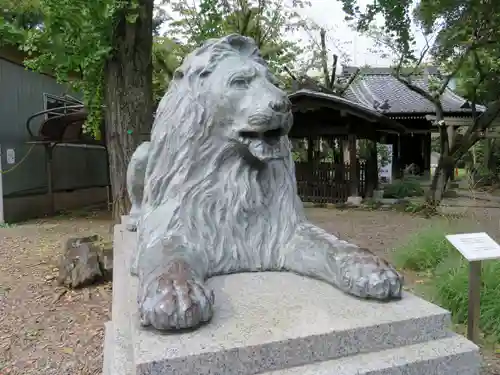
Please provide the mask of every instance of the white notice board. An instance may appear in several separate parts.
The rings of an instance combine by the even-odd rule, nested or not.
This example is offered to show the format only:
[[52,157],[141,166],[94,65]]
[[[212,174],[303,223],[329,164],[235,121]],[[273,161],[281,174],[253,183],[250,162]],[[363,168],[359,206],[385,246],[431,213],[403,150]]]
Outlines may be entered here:
[[492,259],[500,259],[500,245],[495,241],[485,232],[480,232],[478,233],[468,233],[451,235],[447,235],[446,238],[468,261],[476,261]]

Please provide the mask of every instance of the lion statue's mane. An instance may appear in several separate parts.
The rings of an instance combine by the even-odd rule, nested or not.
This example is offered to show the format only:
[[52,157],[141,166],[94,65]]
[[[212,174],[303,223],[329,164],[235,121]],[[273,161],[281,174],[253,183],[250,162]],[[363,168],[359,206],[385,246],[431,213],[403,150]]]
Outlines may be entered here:
[[[151,246],[150,242],[178,231],[181,225],[190,242],[202,251],[210,251],[213,258],[212,274],[227,273],[236,268],[251,269],[260,268],[263,261],[271,262],[271,251],[293,233],[294,227],[303,217],[302,204],[297,195],[294,167],[289,139],[286,135],[280,138],[283,157],[257,168],[239,155],[240,146],[230,139],[218,136],[214,128],[213,100],[220,100],[226,88],[220,87],[221,92],[214,93],[209,86],[200,83],[200,75],[210,77],[218,63],[229,56],[237,54],[255,62],[267,69],[267,65],[261,57],[255,44],[251,39],[239,36],[230,36],[223,39],[209,40],[195,53],[187,57],[160,103],[151,136],[148,161],[146,169],[142,220],[139,224],[140,246]],[[264,219],[273,220],[268,232],[258,223]],[[165,218],[160,221],[155,219],[157,215]],[[237,257],[233,249],[239,249]]]

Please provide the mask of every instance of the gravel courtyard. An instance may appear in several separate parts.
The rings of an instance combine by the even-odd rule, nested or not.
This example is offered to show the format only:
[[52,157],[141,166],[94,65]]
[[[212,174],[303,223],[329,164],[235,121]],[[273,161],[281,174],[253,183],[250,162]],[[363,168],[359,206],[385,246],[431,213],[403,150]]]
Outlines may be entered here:
[[[57,258],[61,250],[60,239],[70,235],[96,233],[109,238],[111,225],[110,215],[105,212],[88,212],[75,215],[32,221],[0,230],[0,374],[38,375],[88,375],[102,374],[103,323],[110,319],[111,303],[111,283],[76,291],[66,291],[57,285],[55,278],[57,274]],[[377,211],[343,210],[313,208],[306,210],[309,218],[324,229],[338,236],[370,249],[389,259],[393,248],[403,241],[412,233],[434,221],[447,220],[441,217],[429,219],[392,211]],[[499,236],[500,208],[479,207],[467,207],[467,222],[488,231],[495,237]],[[500,374],[498,360],[493,353],[487,353],[488,365],[483,374]]]

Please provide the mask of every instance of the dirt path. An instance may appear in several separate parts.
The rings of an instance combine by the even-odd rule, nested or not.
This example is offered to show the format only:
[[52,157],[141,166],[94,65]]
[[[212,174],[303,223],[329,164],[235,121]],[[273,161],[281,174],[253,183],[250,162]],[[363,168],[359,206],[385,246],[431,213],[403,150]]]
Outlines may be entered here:
[[[64,217],[27,223],[10,228],[0,229],[0,374],[78,375],[101,374],[102,364],[103,323],[110,319],[111,297],[111,285],[107,284],[77,292],[71,292],[61,295],[54,279],[61,238],[74,234],[97,233],[108,237],[111,223],[108,214],[94,213],[87,217]],[[311,220],[333,234],[373,250],[381,255],[390,259],[392,249],[420,228],[444,219],[438,217],[428,220],[407,214],[389,211],[346,211],[314,208],[306,211]],[[500,233],[500,210],[490,211],[485,208],[479,208],[469,215],[476,226],[489,230],[496,238]],[[485,371],[482,375],[500,375],[500,365],[495,367],[497,359],[493,353],[488,353],[491,372]]]
[[60,295],[64,289],[58,288],[54,278],[57,273],[57,257],[60,253],[60,239],[70,234],[96,233],[109,237],[110,222],[107,215],[95,214],[88,217],[71,218],[65,217],[28,223],[10,228],[0,229],[0,374],[77,375],[102,374],[102,354],[103,322],[110,320],[110,295],[111,285],[103,285],[78,292],[70,292]]

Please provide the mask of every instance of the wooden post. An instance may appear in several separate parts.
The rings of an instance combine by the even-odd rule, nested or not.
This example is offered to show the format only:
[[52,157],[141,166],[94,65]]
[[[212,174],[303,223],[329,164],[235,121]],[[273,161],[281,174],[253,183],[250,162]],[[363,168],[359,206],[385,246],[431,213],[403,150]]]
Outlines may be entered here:
[[313,141],[311,136],[308,136],[307,139],[307,161],[312,167],[313,163],[314,153],[313,147],[314,147]]
[[48,186],[47,187],[49,202],[49,215],[53,215],[55,212],[55,202],[53,188],[53,149],[56,145],[48,144],[45,145],[46,157],[47,179]]
[[350,196],[358,196],[358,184],[357,161],[356,138],[356,134],[349,134],[348,137],[349,156],[350,168]]
[[424,162],[423,169],[423,173],[426,178],[430,179],[431,173],[430,174],[431,164],[431,160],[430,162],[431,154],[431,134],[430,132],[423,135],[423,156]]
[[373,193],[378,187],[378,171],[377,148],[377,143],[373,140],[369,140],[368,144],[369,150],[369,157],[366,164],[365,169],[365,191],[366,197],[373,197]]
[[468,302],[468,320],[467,335],[468,339],[477,344],[479,343],[479,326],[478,328],[480,313],[480,303],[481,281],[481,261],[470,261],[469,266],[469,279]]

